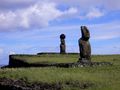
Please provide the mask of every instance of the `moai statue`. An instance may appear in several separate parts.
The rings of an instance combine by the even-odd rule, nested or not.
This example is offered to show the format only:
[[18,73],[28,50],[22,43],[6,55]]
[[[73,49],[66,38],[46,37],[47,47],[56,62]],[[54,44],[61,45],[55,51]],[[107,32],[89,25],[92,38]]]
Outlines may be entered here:
[[87,63],[91,62],[91,48],[89,40],[90,36],[90,33],[86,26],[81,26],[81,30],[82,36],[79,40],[79,47],[80,55],[79,62],[83,63]]
[[60,47],[60,54],[65,54],[66,53],[66,49],[65,40],[65,36],[66,35],[62,34],[60,36],[60,42],[61,40]]

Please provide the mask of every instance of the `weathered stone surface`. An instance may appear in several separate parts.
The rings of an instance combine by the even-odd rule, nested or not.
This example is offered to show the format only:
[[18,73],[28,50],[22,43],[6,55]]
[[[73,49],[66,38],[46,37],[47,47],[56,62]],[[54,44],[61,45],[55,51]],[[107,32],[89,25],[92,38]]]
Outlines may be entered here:
[[66,49],[65,40],[65,36],[66,35],[62,34],[60,36],[60,43],[61,41],[60,46],[60,54],[65,54],[66,53]]
[[83,63],[86,63],[91,62],[91,48],[89,40],[90,36],[90,33],[86,26],[81,26],[81,30],[82,36],[79,40],[78,43],[79,41],[79,46],[80,56],[79,61]]

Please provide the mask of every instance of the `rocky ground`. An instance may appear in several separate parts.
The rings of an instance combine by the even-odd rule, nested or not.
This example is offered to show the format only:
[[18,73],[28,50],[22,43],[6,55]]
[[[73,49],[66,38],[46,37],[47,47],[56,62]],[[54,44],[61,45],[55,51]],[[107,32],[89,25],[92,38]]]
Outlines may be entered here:
[[[50,84],[41,82],[37,83],[38,82],[33,83],[29,83],[26,81],[22,79],[16,80],[5,78],[0,78],[0,89],[3,90],[63,90],[61,89],[65,86],[61,85],[63,84],[61,83]],[[75,87],[77,87],[81,89],[85,89],[91,87],[93,84],[87,82],[85,83],[86,82],[82,83],[76,82],[77,83],[67,82],[66,81],[65,85]]]
[[59,84],[55,84],[41,83],[42,82],[36,83],[29,83],[24,80],[21,79],[17,80],[10,79],[6,78],[1,78],[0,81],[0,89],[3,90],[61,90],[61,85]]

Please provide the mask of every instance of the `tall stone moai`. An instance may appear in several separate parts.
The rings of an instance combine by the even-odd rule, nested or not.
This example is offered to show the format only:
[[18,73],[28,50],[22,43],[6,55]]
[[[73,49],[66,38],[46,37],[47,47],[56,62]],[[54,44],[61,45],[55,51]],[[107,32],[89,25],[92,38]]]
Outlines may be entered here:
[[91,46],[89,41],[90,35],[90,33],[86,26],[81,26],[81,32],[82,36],[79,40],[78,43],[79,41],[79,47],[80,55],[79,62],[83,63],[87,63],[91,62]]
[[60,46],[60,54],[65,54],[66,53],[66,49],[65,40],[65,36],[66,35],[62,34],[60,36],[60,43],[61,41]]

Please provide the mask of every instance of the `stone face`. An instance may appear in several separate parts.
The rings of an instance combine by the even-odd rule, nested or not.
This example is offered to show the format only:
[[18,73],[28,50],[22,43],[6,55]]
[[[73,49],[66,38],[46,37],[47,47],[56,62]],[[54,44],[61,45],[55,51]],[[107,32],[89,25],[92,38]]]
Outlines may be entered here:
[[79,46],[80,56],[79,61],[85,63],[91,62],[91,48],[89,40],[90,37],[90,33],[86,26],[81,26],[81,30],[82,36],[79,40],[78,43],[79,41]]
[[66,53],[66,49],[65,40],[65,36],[66,35],[62,34],[60,36],[60,43],[61,41],[60,46],[60,54],[65,54]]

